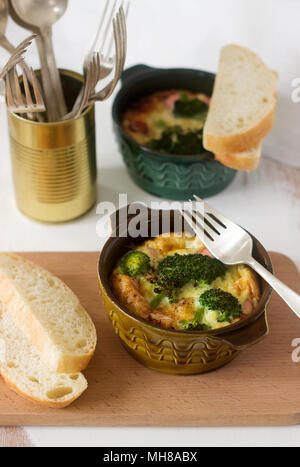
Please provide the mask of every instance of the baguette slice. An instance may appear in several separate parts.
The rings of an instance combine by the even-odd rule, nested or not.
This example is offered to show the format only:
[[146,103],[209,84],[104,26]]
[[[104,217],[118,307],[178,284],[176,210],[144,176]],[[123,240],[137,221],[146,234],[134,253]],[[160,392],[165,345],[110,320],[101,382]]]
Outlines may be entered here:
[[215,155],[215,158],[224,165],[233,169],[243,171],[252,171],[256,170],[259,164],[261,158],[262,152],[262,143],[259,146],[250,150],[235,154],[233,153],[226,155]]
[[83,375],[80,373],[70,375],[66,374],[57,374],[46,367],[37,350],[33,347],[17,325],[5,306],[0,303],[0,342],[1,346],[0,363],[0,373],[8,385],[16,392],[20,395],[34,402],[53,408],[63,408],[70,404],[82,394],[87,388],[87,382]]
[[60,280],[44,269],[16,255],[1,253],[0,258],[0,298],[32,345],[37,349],[47,366],[57,373],[76,373],[86,368],[95,350],[97,337],[95,327],[91,319],[73,292]]
[[278,83],[278,77],[276,73],[266,67],[259,57],[247,49],[234,45],[230,45],[222,49],[219,67],[209,111],[204,130],[204,147],[215,154],[224,155],[243,152],[255,147],[258,147],[262,140],[272,129],[274,122],[277,101]]

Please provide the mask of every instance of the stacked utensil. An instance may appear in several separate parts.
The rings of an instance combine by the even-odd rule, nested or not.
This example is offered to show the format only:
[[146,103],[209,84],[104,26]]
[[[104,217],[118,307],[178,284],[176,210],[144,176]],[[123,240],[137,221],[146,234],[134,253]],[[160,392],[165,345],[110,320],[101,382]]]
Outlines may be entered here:
[[[40,89],[39,83],[32,69],[28,68],[24,61],[24,55],[32,41],[37,36],[31,35],[17,46],[0,73],[0,93],[1,97],[7,97],[7,103],[10,110],[15,113],[28,113],[28,118],[32,119],[32,113],[43,112],[46,110]],[[19,64],[23,69],[23,80],[25,93],[25,97],[22,92],[19,79],[17,74],[16,67]],[[33,96],[29,85],[29,81],[33,91]]]
[[29,45],[31,45],[32,41],[35,37],[35,35],[32,35],[26,39],[19,44],[19,46],[15,48],[12,54],[7,62],[2,69],[0,73],[0,79],[2,79],[6,76],[8,72],[18,64],[22,63],[23,65],[24,56],[25,52],[26,52]]
[[[67,109],[63,87],[60,73],[57,67],[52,38],[52,27],[66,12],[68,5],[68,0],[0,0],[0,45],[10,53],[14,54],[16,50],[5,35],[7,22],[9,14],[18,25],[33,32],[36,36],[41,66],[42,89],[38,84],[37,79],[29,66],[23,61],[18,62],[23,72],[23,84],[21,88],[16,68],[8,73],[6,92],[8,104],[12,111],[26,114],[28,118],[32,118],[31,112],[35,112],[39,121],[58,122],[77,118],[94,102],[103,101],[109,98],[113,92],[120,78],[125,65],[127,45],[126,18],[128,11],[128,3],[125,8],[124,0],[107,1],[101,18],[96,36],[91,48],[84,60],[83,66],[84,82],[79,94],[72,109]],[[114,70],[114,75],[110,82],[101,89],[97,89],[101,81],[109,76]],[[34,100],[31,98],[33,92]]]
[[[108,0],[104,11],[104,15],[101,20],[101,24],[91,49],[85,59],[84,64],[85,82],[71,112],[64,117],[65,120],[69,119],[76,118],[93,102],[107,100],[113,92],[120,78],[125,65],[127,40],[126,21],[123,6],[121,6],[115,17],[113,17],[117,2],[116,0],[112,9],[109,12],[109,0]],[[95,92],[97,84],[111,73],[115,69],[114,77],[100,92]],[[112,56],[113,41],[115,44],[115,55]],[[105,32],[104,36],[101,39],[101,32],[104,26]],[[113,25],[113,34],[110,30],[111,20]],[[104,52],[107,42],[109,45],[107,52]],[[107,23],[105,24],[106,17],[108,17]],[[128,5],[127,7],[127,15],[128,13]]]

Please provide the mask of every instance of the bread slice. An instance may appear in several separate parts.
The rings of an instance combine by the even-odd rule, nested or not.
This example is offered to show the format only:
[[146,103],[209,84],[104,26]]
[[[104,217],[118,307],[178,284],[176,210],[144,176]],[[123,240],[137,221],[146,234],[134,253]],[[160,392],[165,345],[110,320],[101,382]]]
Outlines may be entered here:
[[233,153],[226,155],[215,155],[215,158],[224,165],[233,169],[243,171],[252,171],[256,170],[259,164],[261,158],[262,152],[262,143],[260,145],[250,150],[239,153]]
[[0,258],[0,299],[10,312],[28,339],[35,347],[41,355],[46,365],[56,372],[65,373],[76,373],[86,368],[95,350],[97,340],[95,326],[75,295],[63,282],[44,269],[16,255],[1,253]]
[[5,306],[0,303],[0,373],[8,385],[16,392],[22,396],[30,400],[45,406],[56,408],[63,408],[70,404],[82,394],[87,388],[87,382],[84,376],[80,373],[70,375],[66,374],[58,374],[48,369],[45,365],[36,349],[30,343],[16,324],[10,313],[6,310]]
[[229,45],[222,49],[219,67],[209,111],[204,130],[204,147],[215,154],[224,155],[243,152],[259,146],[262,140],[272,129],[274,122],[277,101],[278,83],[278,77],[276,73],[266,67],[259,57],[247,49],[236,45]]

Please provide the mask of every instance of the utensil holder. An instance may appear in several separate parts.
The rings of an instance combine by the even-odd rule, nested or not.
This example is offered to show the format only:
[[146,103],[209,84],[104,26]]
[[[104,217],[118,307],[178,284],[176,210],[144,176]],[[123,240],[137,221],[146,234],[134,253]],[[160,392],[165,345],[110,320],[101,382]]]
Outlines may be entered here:
[[[63,122],[47,123],[40,123],[26,119],[8,111],[8,121],[15,195],[19,210],[27,216],[41,222],[54,223],[66,222],[79,217],[88,211],[96,201],[96,187],[97,177],[96,158],[95,117],[94,106],[90,106],[78,119]],[[84,78],[77,73],[65,70],[61,70],[62,81],[68,108],[71,109],[82,84]]]

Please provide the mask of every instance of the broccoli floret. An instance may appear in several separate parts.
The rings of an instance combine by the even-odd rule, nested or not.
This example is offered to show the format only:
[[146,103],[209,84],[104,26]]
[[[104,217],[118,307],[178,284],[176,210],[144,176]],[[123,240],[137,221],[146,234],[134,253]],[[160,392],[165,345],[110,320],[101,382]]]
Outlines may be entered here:
[[204,324],[203,321],[205,311],[203,308],[199,308],[196,312],[193,321],[189,322],[185,320],[182,320],[178,323],[182,329],[183,330],[187,331],[192,330],[197,331],[195,330],[202,331],[206,331],[211,329],[212,328],[208,325]]
[[160,151],[176,155],[188,155],[201,154],[203,151],[203,129],[193,130],[186,132],[181,128],[176,126],[166,128],[159,139],[153,139],[147,144],[148,148],[156,151]]
[[194,325],[194,323],[183,320],[179,322],[179,324],[182,330],[187,331],[208,331],[212,329],[211,326],[204,324],[199,325],[201,324]]
[[205,292],[200,296],[199,301],[200,305],[205,308],[212,311],[218,311],[219,315],[218,316],[217,321],[221,323],[223,322],[227,322],[231,323],[234,319],[239,318],[242,313],[242,309],[241,305],[236,297],[231,294],[220,289],[210,289]]
[[146,274],[150,268],[150,260],[149,256],[144,253],[140,251],[131,251],[124,256],[121,260],[119,264],[120,269],[123,274],[133,277],[141,276]]
[[184,118],[194,118],[199,119],[204,121],[206,118],[208,110],[208,106],[202,101],[197,99],[180,98],[182,99],[177,100],[175,104],[174,115],[175,117]]
[[165,292],[171,303],[176,303],[177,291],[192,280],[197,287],[199,285],[208,286],[216,279],[225,275],[227,269],[225,265],[216,259],[198,254],[184,255],[174,254],[176,255],[166,257],[159,263],[157,273],[157,293]]

